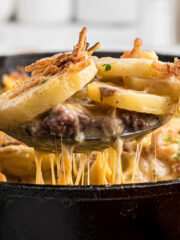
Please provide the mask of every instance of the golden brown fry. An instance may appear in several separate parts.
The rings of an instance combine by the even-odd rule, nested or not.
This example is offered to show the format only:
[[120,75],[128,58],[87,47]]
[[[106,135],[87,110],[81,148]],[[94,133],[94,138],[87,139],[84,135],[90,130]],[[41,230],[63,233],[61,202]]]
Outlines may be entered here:
[[[175,77],[179,79],[180,77],[180,60],[176,59],[174,63],[158,61],[149,59],[139,58],[122,58],[124,59],[109,58],[105,57],[107,58],[101,58],[96,60],[96,64],[99,71],[98,73],[101,78],[104,79],[109,79],[112,77],[128,77],[126,76],[135,77],[152,78],[156,78],[157,80],[166,78],[167,79],[171,77]],[[111,70],[110,71],[106,71],[106,66],[107,64],[111,66]]]
[[93,49],[97,48],[97,45],[88,52],[86,48],[87,43],[85,34],[87,29],[85,27],[80,34],[78,43],[71,54],[70,52],[57,54],[51,57],[40,60],[29,66],[25,69],[31,72],[31,77],[16,88],[9,91],[1,95],[0,102],[0,115],[1,129],[5,131],[8,121],[10,125],[18,124],[30,121],[42,113],[47,111],[70,97],[82,88],[93,79],[97,72],[97,69],[93,58],[89,56],[93,53]]
[[[100,46],[99,43],[96,44],[88,50],[89,49],[86,50],[87,43],[86,34],[87,29],[85,26],[80,33],[79,36],[79,40],[77,46],[74,46],[74,50],[71,54],[71,52],[63,53],[56,54],[51,57],[38,60],[34,63],[30,65],[25,68],[26,71],[31,72],[33,77],[31,78],[25,83],[16,90],[9,95],[10,99],[33,87],[38,85],[45,81],[46,77],[48,77],[56,74],[60,75],[69,70],[72,71],[77,70],[81,67],[88,66],[89,62],[88,56],[92,55],[95,50],[99,49]],[[76,63],[79,63],[79,65],[75,66]],[[83,61],[82,65],[81,61]]]

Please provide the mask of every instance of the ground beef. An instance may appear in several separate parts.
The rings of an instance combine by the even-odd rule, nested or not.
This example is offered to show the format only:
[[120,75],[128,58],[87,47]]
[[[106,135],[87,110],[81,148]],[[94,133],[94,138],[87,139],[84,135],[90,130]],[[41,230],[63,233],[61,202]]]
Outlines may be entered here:
[[62,137],[76,137],[79,133],[83,133],[86,136],[93,136],[95,135],[100,137],[107,136],[115,136],[120,135],[123,129],[134,131],[140,130],[149,125],[148,120],[153,117],[146,114],[144,114],[133,112],[124,111],[110,107],[106,109],[108,111],[95,111],[94,109],[83,106],[81,103],[74,102],[68,103],[60,104],[40,118],[37,122],[30,123],[25,125],[25,129],[28,134],[34,136],[41,137],[51,135]]
[[121,120],[122,118],[123,122],[126,126],[131,128],[132,130],[137,131],[141,129],[146,126],[146,123],[145,118],[144,118],[137,113],[131,113],[131,114],[127,112],[126,113],[122,113]]
[[87,126],[91,124],[92,120],[91,119],[88,115],[83,112],[81,108],[77,108],[76,104],[72,108],[72,105],[68,104],[60,104],[52,110],[48,116],[44,119],[43,124],[46,128],[50,129],[51,133],[53,134],[53,133],[61,137],[65,137],[71,136],[78,133],[78,131],[83,131]]

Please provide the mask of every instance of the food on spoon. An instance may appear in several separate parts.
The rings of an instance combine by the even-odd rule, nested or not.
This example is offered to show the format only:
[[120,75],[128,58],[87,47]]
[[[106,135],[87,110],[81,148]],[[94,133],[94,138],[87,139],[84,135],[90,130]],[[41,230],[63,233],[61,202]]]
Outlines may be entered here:
[[[170,92],[161,91],[164,82],[168,82],[168,88],[174,90],[174,83],[179,83],[179,61],[177,60],[173,63],[166,63],[158,61],[157,55],[152,51],[143,51],[141,40],[136,40],[134,48],[131,52],[127,52],[123,54],[121,59],[108,58],[96,59],[91,57],[92,52],[99,48],[99,43],[87,50],[86,33],[86,27],[80,33],[78,45],[74,47],[73,53],[61,53],[45,59],[39,60],[29,66],[25,67],[27,71],[31,72],[31,77],[23,83],[18,85],[12,90],[3,94],[0,99],[0,125],[2,130],[31,146],[44,151],[60,151],[60,142],[71,143],[80,143],[87,147],[86,139],[99,139],[100,142],[107,138],[108,145],[118,138],[124,132],[130,131],[131,132],[148,129],[152,130],[166,122],[174,112],[179,99],[179,94],[169,94]],[[143,85],[141,91],[133,89],[133,84],[128,84],[128,78],[133,82],[135,78],[142,79]],[[153,91],[150,83],[153,81],[159,84],[159,92]],[[100,149],[100,144],[96,143],[92,146]],[[55,137],[58,144],[57,149],[54,146]],[[88,141],[88,148],[90,148],[92,141]],[[110,96],[106,95],[111,92]]]
[[[125,52],[120,59],[106,58],[99,59],[90,57],[94,50],[98,48],[98,44],[88,50],[85,33],[86,29],[81,32],[79,42],[72,53],[57,54],[52,57],[37,61],[26,68],[27,71],[32,72],[30,77],[26,75],[22,80],[15,84],[12,75],[4,77],[4,85],[10,90],[1,96],[0,105],[0,128],[28,144],[46,152],[36,152],[34,159],[34,150],[14,139],[0,146],[0,181],[9,181],[10,175],[22,182],[35,182],[39,184],[47,183],[69,185],[88,184],[114,184],[153,181],[178,177],[180,171],[178,146],[179,142],[178,137],[174,138],[174,129],[170,131],[165,127],[157,131],[157,139],[160,147],[157,147],[152,134],[142,140],[127,142],[123,145],[119,137],[123,131],[130,131],[134,132],[155,126],[169,115],[173,114],[179,99],[179,60],[176,59],[174,63],[164,63],[158,60],[158,56],[152,51],[143,51],[141,39],[136,39],[133,50]],[[73,147],[65,144],[66,139],[72,139],[83,144],[87,139],[98,138],[96,142],[96,153],[89,140],[84,153],[76,153]],[[100,149],[101,141],[105,138],[111,138],[113,147],[108,146],[101,154]],[[29,158],[20,158],[28,153],[33,155]],[[171,159],[171,164],[166,161],[167,154]],[[168,154],[163,153],[163,149],[168,150]],[[153,160],[156,154],[157,159]],[[177,127],[176,133],[179,131]]]
[[6,126],[16,125],[33,120],[36,116],[49,110],[58,104],[63,102],[76,92],[81,89],[90,81],[91,81],[97,72],[97,69],[94,61],[91,57],[92,51],[100,47],[98,44],[86,51],[86,28],[84,28],[80,34],[78,45],[74,47],[74,51],[71,53],[63,53],[57,54],[50,58],[46,58],[38,61],[30,66],[26,67],[26,71],[32,72],[32,77],[21,84],[16,86],[15,89],[8,91],[1,95],[0,102],[0,124],[2,128],[5,123]]
[[121,77],[129,76],[149,78],[151,77],[154,78],[161,79],[174,76],[179,76],[179,63],[180,65],[179,59],[177,62],[173,63],[166,63],[159,61],[141,58],[128,58],[118,59],[107,57],[108,58],[103,58],[96,60],[96,64],[98,69],[98,73],[101,78],[105,79]]
[[119,59],[106,57],[106,58],[97,59],[96,63],[98,70],[98,78],[103,81],[109,81],[114,83],[119,82],[123,87],[140,91],[144,91],[148,93],[154,93],[158,95],[165,95],[170,96],[173,101],[177,102],[179,98],[180,84],[180,63],[179,59],[175,58],[174,63],[166,62],[159,61],[157,55],[152,51],[142,51],[142,42],[140,39],[136,39],[134,43],[134,47],[132,51],[126,51]]
[[131,111],[140,112],[158,115],[169,113],[172,108],[173,104],[171,100],[168,96],[160,96],[152,94],[148,94],[144,92],[137,91],[128,89],[128,90],[113,84],[109,83],[97,82],[93,82],[88,85],[88,96],[93,100],[97,102],[110,105],[116,108],[125,109]]

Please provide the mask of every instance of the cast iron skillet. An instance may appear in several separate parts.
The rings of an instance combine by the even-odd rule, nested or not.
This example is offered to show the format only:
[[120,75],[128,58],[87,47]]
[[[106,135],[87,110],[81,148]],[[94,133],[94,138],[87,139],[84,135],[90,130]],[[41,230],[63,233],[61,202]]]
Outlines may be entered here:
[[[180,240],[180,180],[173,180],[164,182],[143,184],[104,186],[47,186],[12,183],[0,183],[0,240],[92,240],[96,239],[101,240],[121,239],[146,240],[158,239],[159,240],[165,239]],[[34,54],[0,57],[0,77],[4,73],[14,70],[17,65],[24,66],[31,63],[40,58],[52,55],[52,53]],[[106,56],[119,57],[121,52],[98,52],[97,56]],[[160,55],[160,59],[166,61],[173,61],[173,56]]]

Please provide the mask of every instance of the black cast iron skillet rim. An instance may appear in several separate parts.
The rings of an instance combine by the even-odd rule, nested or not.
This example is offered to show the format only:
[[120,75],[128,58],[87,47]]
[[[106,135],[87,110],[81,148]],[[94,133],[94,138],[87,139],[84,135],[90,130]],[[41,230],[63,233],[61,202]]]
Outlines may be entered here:
[[[20,198],[26,197],[41,198],[54,198],[58,199],[65,200],[69,199],[78,201],[85,200],[107,200],[112,199],[116,200],[120,199],[125,200],[133,199],[150,198],[178,194],[180,193],[180,179],[176,179],[178,180],[173,180],[154,183],[147,183],[129,184],[101,186],[63,186],[41,185],[30,184],[8,183],[0,183],[0,197],[10,196]],[[14,68],[18,65],[29,64],[37,59],[48,56],[51,56],[55,52],[48,52],[46,53],[39,53],[18,55],[6,56],[0,56],[0,78],[3,73],[6,73],[10,70],[15,70]],[[123,52],[109,52],[98,52],[94,54],[100,57],[105,56],[119,57]],[[173,61],[175,56],[170,55],[158,54],[161,61]],[[9,70],[9,65],[15,65],[12,67]]]
[[129,184],[113,185],[102,185],[80,186],[64,186],[44,185],[26,184],[12,183],[8,183],[0,182],[0,196],[4,197],[29,198],[42,198],[67,200],[67,199],[76,201],[101,200],[123,200],[153,198],[157,198],[165,196],[170,196],[180,194],[180,179],[175,179],[177,180],[172,180],[159,182],[155,183],[154,182],[146,183]]

